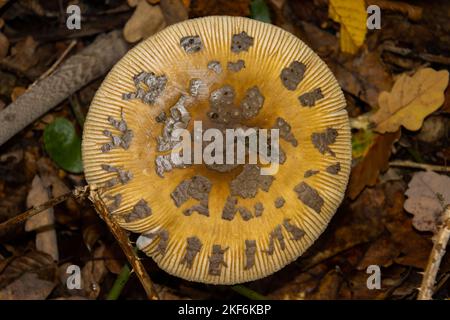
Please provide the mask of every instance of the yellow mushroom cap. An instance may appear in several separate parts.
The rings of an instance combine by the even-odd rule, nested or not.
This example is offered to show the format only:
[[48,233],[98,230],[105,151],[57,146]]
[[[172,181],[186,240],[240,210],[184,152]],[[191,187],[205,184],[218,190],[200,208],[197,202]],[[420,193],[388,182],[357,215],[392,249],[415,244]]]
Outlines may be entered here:
[[[170,26],[136,46],[117,63],[101,85],[92,102],[84,127],[82,150],[86,178],[89,185],[95,186],[115,221],[126,230],[142,234],[137,241],[137,247],[154,259],[161,268],[171,274],[192,281],[217,284],[233,284],[258,279],[271,274],[299,257],[323,232],[343,198],[349,175],[351,158],[350,132],[344,98],[335,78],[323,61],[299,39],[276,26],[241,17],[215,16],[190,20]],[[231,88],[233,105],[241,106],[242,126],[262,128],[280,128],[280,147],[287,156],[276,174],[260,178],[253,175],[255,165],[241,165],[221,173],[202,163],[165,170],[164,157],[171,151],[164,148],[165,130],[176,122],[192,130],[194,120],[202,120],[205,127],[214,127],[211,114],[221,109],[214,110],[212,93]],[[260,108],[246,117],[245,101]],[[187,112],[186,118],[169,112],[174,109]]]

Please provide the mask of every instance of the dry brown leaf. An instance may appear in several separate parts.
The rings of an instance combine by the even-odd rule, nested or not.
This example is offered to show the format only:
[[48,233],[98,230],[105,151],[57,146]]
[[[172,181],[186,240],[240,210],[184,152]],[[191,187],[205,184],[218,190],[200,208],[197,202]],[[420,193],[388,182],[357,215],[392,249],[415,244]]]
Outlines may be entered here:
[[358,265],[357,270],[366,270],[368,266],[372,265],[376,265],[385,267],[389,267],[393,263],[394,259],[398,256],[400,252],[395,244],[387,235],[383,235],[383,236],[371,243],[365,254],[363,258]]
[[165,27],[165,22],[163,13],[160,6],[154,6],[149,4],[145,1],[138,2],[138,4],[131,18],[127,22],[125,26],[123,31],[125,39],[129,42],[135,42],[144,39]]
[[[53,226],[54,220],[53,208],[49,208],[28,219],[25,225],[25,231],[31,231],[36,230],[36,249],[50,255],[58,262],[59,257],[56,233]],[[31,188],[27,197],[27,207],[31,208],[31,207],[40,205],[49,200],[49,196],[48,192],[39,176],[37,174],[32,181]]]
[[20,87],[20,86],[18,87],[14,87],[11,94],[11,99],[13,102],[20,96],[24,93],[25,93],[27,89],[24,87]]
[[38,47],[38,43],[30,36],[27,36],[26,38],[18,42],[11,50],[11,55],[3,59],[2,64],[7,67],[18,71],[24,73],[39,62],[39,58],[36,52]]
[[99,296],[101,283],[106,275],[107,271],[105,264],[104,257],[105,245],[101,245],[95,249],[93,255],[92,260],[88,261],[82,269],[81,273],[82,279],[82,289],[85,297],[89,299],[95,299]]
[[381,133],[397,131],[402,125],[409,130],[415,131],[419,129],[422,125],[424,118],[439,108],[444,103],[444,91],[447,87],[449,79],[449,74],[447,70],[436,71],[430,68],[424,68],[415,73],[412,77],[402,74],[395,82],[391,92],[382,92],[379,96],[378,100],[380,108],[370,119],[376,124],[376,131]]
[[141,0],[127,0],[128,5],[131,7],[136,7],[140,1],[143,1]]
[[420,231],[430,231],[435,232],[439,223],[441,223],[441,217],[446,205],[450,203],[450,177],[445,175],[441,175],[431,171],[419,172],[415,173],[408,186],[409,187],[405,194],[409,198],[405,201],[404,206],[405,210],[414,215],[413,222],[414,227]]
[[0,300],[44,299],[47,298],[55,286],[56,282],[57,266],[53,261],[52,257],[44,253],[36,251],[31,251],[22,256],[14,257],[6,260],[5,267],[1,269],[0,280]]
[[0,33],[0,60],[7,56],[9,49],[9,41],[7,37],[1,32]]
[[348,188],[348,194],[351,199],[355,199],[366,186],[372,186],[376,184],[379,174],[388,169],[388,161],[391,154],[392,145],[400,136],[400,131],[396,131],[398,132],[381,135],[377,134],[372,145],[362,160],[360,160],[352,170]]

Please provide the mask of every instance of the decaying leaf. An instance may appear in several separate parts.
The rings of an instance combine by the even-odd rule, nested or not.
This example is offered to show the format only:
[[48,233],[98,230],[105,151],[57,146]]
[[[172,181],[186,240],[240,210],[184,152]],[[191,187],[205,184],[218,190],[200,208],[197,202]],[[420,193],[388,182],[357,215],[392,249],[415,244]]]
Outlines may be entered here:
[[[53,208],[49,208],[28,219],[25,226],[25,231],[31,231],[36,230],[36,248],[41,251],[50,255],[57,261],[59,256],[58,251],[56,232],[53,226],[54,222],[54,215]],[[36,175],[33,180],[30,191],[27,198],[27,205],[29,208],[40,205],[49,200],[48,190],[44,186],[42,181],[38,175]]]
[[369,129],[365,130],[364,129],[362,130],[358,130],[356,133],[352,134],[352,157],[353,159],[357,159],[365,156],[368,152],[372,146],[375,141],[377,134],[373,132],[373,131]]
[[82,289],[85,297],[91,299],[96,299],[100,293],[100,285],[107,273],[104,259],[105,245],[101,245],[95,249],[93,255],[92,260],[88,261],[82,269],[81,273],[82,279]]
[[430,231],[435,232],[439,223],[441,222],[440,219],[446,205],[450,203],[450,177],[445,175],[441,175],[431,171],[419,172],[415,173],[408,186],[409,187],[405,194],[408,198],[404,204],[404,209],[414,215],[413,222],[414,227],[420,231]]
[[418,71],[411,77],[403,73],[395,82],[391,92],[382,92],[379,96],[378,100],[380,109],[373,115],[371,119],[376,125],[376,131],[381,133],[397,131],[401,125],[409,130],[416,131],[421,127],[425,117],[438,109],[444,103],[444,93],[449,81],[449,74],[447,70],[436,71],[431,68],[425,68]]
[[161,0],[160,2],[160,6],[164,16],[165,22],[169,25],[188,19],[188,11],[186,6],[184,5],[182,0]]
[[5,267],[1,270],[0,277],[0,300],[16,300],[43,299],[47,298],[55,286],[57,278],[57,267],[52,257],[44,253],[37,251],[31,251],[22,256],[9,258],[5,263]]
[[38,43],[30,36],[29,36],[24,39],[18,42],[11,50],[11,55],[7,57],[2,60],[2,65],[8,68],[24,73],[29,69],[38,63],[39,59],[38,55],[36,53],[38,47]]
[[395,132],[382,135],[378,134],[374,134],[373,142],[363,158],[360,160],[352,170],[348,188],[348,194],[351,199],[355,199],[365,186],[373,186],[377,181],[379,174],[388,169],[388,161],[390,156],[393,143],[399,139],[400,135],[400,131]]
[[367,14],[364,0],[355,0],[351,1],[343,0],[329,0],[329,17],[340,24],[340,46],[342,51],[344,52],[353,54],[357,52],[359,48],[364,43],[367,27],[366,29]]
[[146,1],[140,1],[137,6],[132,17],[128,21],[125,26],[123,31],[125,39],[129,42],[135,42],[144,39],[158,31],[162,29],[165,25],[164,16],[160,6],[156,5],[151,5]]

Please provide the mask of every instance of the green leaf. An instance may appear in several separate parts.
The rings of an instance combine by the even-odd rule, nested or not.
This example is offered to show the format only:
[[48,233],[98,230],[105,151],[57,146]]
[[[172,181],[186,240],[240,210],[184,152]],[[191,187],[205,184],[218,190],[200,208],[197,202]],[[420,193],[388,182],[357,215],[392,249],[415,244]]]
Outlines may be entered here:
[[364,157],[374,142],[375,135],[373,131],[369,129],[367,130],[362,129],[355,132],[357,133],[352,134],[352,155],[353,159],[358,159],[356,158]]
[[264,22],[269,23],[271,23],[270,12],[270,11],[265,1],[266,0],[252,0],[250,9],[251,13],[251,18]]
[[64,170],[75,173],[79,173],[83,171],[83,167],[81,157],[81,139],[76,133],[74,127],[70,121],[64,118],[58,118],[44,129],[44,141],[45,149],[53,160]]

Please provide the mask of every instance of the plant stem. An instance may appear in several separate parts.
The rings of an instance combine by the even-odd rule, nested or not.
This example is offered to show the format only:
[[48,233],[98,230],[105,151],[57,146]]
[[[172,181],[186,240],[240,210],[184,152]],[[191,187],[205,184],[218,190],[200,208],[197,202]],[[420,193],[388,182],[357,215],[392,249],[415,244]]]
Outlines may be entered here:
[[268,298],[267,297],[252,290],[245,286],[241,285],[235,285],[231,287],[231,289],[245,297],[246,297],[252,300],[268,300]]
[[131,273],[131,270],[128,264],[125,264],[122,269],[120,273],[116,279],[112,287],[107,296],[106,300],[117,300],[121,293],[124,287],[128,281],[130,277]]
[[388,163],[390,166],[403,167],[421,169],[434,171],[441,172],[450,172],[450,167],[446,166],[433,165],[421,163],[417,163],[412,161],[392,161]]

